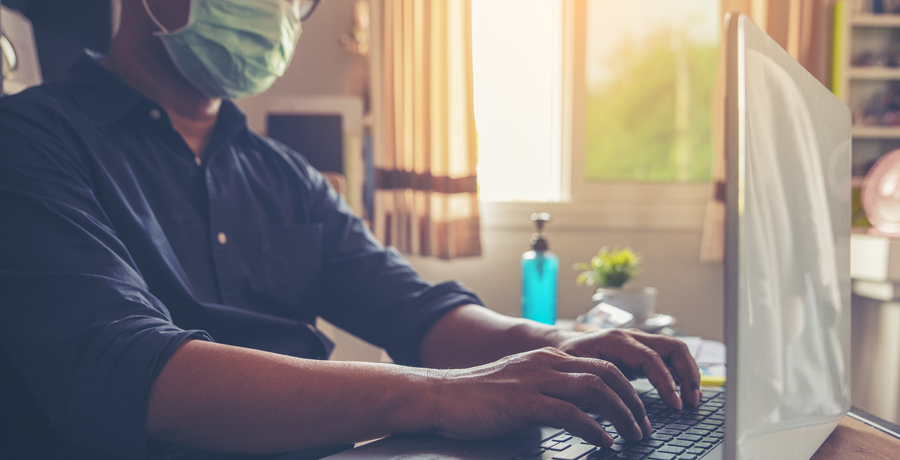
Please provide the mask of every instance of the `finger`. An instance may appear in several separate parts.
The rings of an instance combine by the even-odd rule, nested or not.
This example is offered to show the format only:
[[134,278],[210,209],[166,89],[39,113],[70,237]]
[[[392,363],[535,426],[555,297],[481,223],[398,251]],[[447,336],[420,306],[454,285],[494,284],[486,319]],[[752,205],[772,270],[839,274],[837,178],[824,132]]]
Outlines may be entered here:
[[572,403],[549,397],[545,397],[537,404],[533,405],[535,423],[564,429],[568,432],[590,443],[598,446],[611,447],[614,443],[614,439],[602,426]]
[[[642,426],[644,424],[649,425],[649,421],[646,417],[636,419],[642,421],[641,425],[637,423],[631,411],[626,405],[609,386],[597,389],[598,395],[590,408],[612,423],[615,427],[619,435],[629,441],[638,441],[644,438],[645,432]],[[649,427],[647,430],[649,436]]]
[[627,407],[633,416],[633,420],[637,422],[643,437],[649,436],[652,432],[651,426],[645,408],[636,391],[627,378],[618,367],[608,361],[588,358],[577,358],[558,364],[556,369],[563,372],[592,374],[602,378],[605,383]]
[[640,370],[657,389],[664,402],[671,407],[677,410],[682,410],[682,403],[674,378],[660,355],[656,351],[636,340],[629,342],[629,350],[621,354],[620,358],[626,366]]
[[541,389],[542,394],[566,401],[581,407],[589,407],[611,422],[616,428],[619,434],[628,440],[636,441],[643,438],[643,431],[637,423],[631,411],[614,391],[599,376],[589,373],[580,373],[576,374],[562,373],[563,378],[550,383]]
[[699,369],[688,348],[682,341],[665,336],[641,333],[632,336],[638,341],[648,346],[658,353],[663,360],[670,363],[681,386],[682,399],[693,408],[699,406],[700,396],[700,376]]

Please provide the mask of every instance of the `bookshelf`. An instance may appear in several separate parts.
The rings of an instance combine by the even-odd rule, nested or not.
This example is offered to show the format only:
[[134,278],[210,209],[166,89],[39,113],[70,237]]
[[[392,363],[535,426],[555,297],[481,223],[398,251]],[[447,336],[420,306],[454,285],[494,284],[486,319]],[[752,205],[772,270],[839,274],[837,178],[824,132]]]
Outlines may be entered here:
[[832,72],[832,91],[854,111],[854,125],[852,129],[854,185],[858,185],[871,167],[881,156],[900,147],[900,122],[888,123],[889,119],[876,109],[878,105],[872,102],[881,95],[895,93],[900,101],[900,14],[868,14],[854,13],[846,0],[835,3],[834,30],[834,48]]
[[855,14],[850,20],[851,24],[856,27],[900,27],[900,15],[880,14]]
[[851,80],[900,80],[900,68],[882,67],[877,66],[873,67],[855,67],[851,66],[847,71],[847,77]]
[[871,140],[886,139],[891,140],[896,139],[900,139],[900,128],[876,126],[854,126],[851,132],[854,139],[859,140]]

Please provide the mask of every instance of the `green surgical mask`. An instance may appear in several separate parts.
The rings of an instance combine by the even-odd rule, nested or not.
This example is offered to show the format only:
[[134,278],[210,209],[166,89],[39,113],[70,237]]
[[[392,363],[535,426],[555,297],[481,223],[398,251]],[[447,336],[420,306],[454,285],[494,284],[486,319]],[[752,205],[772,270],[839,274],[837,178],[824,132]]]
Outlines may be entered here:
[[212,98],[229,98],[234,99],[261,93],[270,87],[278,77],[283,75],[293,55],[301,30],[300,21],[292,7],[292,3],[285,0],[191,0],[190,17],[188,24],[176,31],[169,31],[155,17],[148,7],[147,0],[142,1],[148,14],[161,31],[157,32],[174,63],[185,78],[202,93]]

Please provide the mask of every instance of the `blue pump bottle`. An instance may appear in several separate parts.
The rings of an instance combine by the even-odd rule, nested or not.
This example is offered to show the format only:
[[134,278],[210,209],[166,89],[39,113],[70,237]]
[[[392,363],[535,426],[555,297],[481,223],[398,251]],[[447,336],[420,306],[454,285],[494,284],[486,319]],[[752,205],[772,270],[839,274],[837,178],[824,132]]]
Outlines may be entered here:
[[531,217],[535,224],[538,231],[531,237],[532,250],[524,253],[521,260],[522,278],[522,317],[546,324],[554,324],[556,319],[557,299],[557,280],[559,264],[559,259],[553,252],[549,251],[549,243],[542,233],[545,224],[550,221],[551,217],[548,213],[534,213]]

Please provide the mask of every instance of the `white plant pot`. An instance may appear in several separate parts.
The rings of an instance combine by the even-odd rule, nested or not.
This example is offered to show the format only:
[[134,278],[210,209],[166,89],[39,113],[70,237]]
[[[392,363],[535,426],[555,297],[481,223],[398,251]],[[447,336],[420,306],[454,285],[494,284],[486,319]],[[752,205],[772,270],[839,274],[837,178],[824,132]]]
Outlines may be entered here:
[[635,319],[632,325],[635,327],[639,327],[655,314],[657,294],[657,290],[652,287],[628,287],[624,288],[598,288],[592,298],[591,308],[602,302],[604,302],[626,311],[634,315]]

